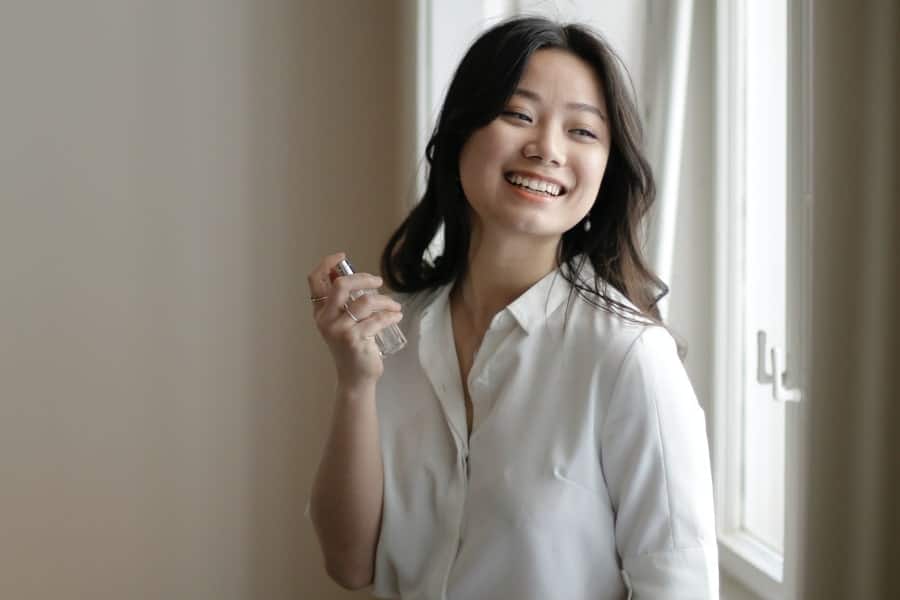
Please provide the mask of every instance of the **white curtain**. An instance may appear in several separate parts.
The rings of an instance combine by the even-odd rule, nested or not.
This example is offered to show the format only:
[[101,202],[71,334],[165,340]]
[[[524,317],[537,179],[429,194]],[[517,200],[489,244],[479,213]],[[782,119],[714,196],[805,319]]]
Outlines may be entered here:
[[[649,2],[647,6],[647,29],[645,39],[645,58],[643,78],[644,95],[649,99],[644,109],[648,157],[653,169],[657,186],[657,199],[649,220],[647,235],[648,258],[656,274],[669,286],[672,281],[672,268],[678,208],[678,197],[683,147],[683,134],[691,42],[691,27],[693,15],[693,0],[676,0],[669,3]],[[664,320],[668,312],[668,296],[659,305]]]

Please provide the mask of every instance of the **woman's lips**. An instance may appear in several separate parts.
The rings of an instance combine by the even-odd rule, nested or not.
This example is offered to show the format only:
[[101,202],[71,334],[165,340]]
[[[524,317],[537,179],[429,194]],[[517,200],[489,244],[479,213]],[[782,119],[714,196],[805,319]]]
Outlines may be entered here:
[[505,180],[507,184],[511,187],[516,194],[525,199],[532,202],[547,204],[559,199],[566,195],[564,193],[554,196],[544,193],[529,190],[521,186],[509,182]]

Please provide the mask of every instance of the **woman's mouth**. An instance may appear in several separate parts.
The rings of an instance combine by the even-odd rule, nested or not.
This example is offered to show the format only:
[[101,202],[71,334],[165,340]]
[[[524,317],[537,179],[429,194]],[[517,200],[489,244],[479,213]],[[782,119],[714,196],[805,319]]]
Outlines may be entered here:
[[504,177],[506,181],[515,187],[527,192],[531,195],[547,198],[555,198],[566,194],[566,189],[562,186],[537,178],[524,176],[516,173],[506,173]]

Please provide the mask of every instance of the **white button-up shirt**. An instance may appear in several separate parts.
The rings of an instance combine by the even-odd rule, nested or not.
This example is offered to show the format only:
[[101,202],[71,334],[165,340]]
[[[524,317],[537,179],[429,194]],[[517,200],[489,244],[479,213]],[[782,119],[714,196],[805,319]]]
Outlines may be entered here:
[[451,285],[405,299],[403,323],[409,346],[386,360],[376,399],[384,470],[384,504],[372,592],[378,597],[411,600],[534,600],[718,598],[718,568],[708,447],[704,417],[668,331],[658,326],[631,323],[588,304],[576,295],[567,303],[571,287],[555,270],[495,316],[478,349],[467,383],[474,410],[472,434],[468,436],[462,383],[455,348],[448,298]]

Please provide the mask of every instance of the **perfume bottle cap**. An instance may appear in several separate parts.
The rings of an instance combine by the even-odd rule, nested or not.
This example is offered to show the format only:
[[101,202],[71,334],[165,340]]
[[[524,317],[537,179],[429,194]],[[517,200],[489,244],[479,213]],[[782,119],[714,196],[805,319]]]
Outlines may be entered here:
[[337,264],[335,268],[341,277],[342,276],[350,275],[355,272],[348,260],[344,259]]

